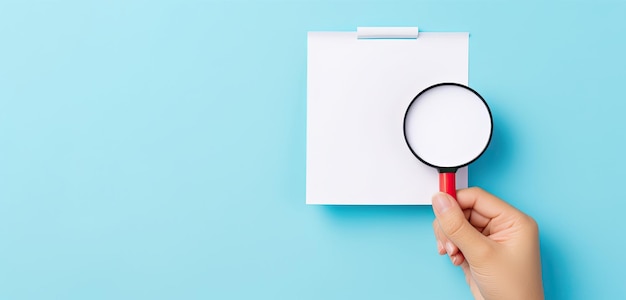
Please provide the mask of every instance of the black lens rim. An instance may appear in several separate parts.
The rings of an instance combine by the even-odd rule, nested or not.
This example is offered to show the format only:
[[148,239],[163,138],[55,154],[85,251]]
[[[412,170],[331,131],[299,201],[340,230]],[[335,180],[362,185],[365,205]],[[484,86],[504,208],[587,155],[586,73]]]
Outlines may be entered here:
[[[441,172],[455,172],[459,168],[467,166],[477,160],[486,150],[491,142],[492,137],[493,133],[493,119],[491,110],[489,106],[483,97],[476,91],[468,86],[459,83],[451,82],[443,82],[436,84],[432,85],[423,90],[415,96],[408,106],[405,112],[403,122],[403,133],[405,141],[409,149],[414,156],[423,163],[429,166],[437,169]],[[463,88],[470,91],[476,95],[483,103],[487,109],[489,115],[491,126],[488,140],[481,152],[475,157],[467,163],[456,166],[450,167],[443,167],[434,165],[426,161],[419,156],[414,150],[411,146],[408,140],[406,126],[407,128],[407,116],[412,106],[419,98],[422,95],[428,91],[441,86],[455,86]]]

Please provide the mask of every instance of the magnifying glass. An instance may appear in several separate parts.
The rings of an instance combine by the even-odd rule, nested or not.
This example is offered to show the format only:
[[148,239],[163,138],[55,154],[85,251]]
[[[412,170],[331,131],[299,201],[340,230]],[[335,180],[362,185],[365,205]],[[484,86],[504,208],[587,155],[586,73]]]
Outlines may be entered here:
[[493,129],[493,122],[491,112],[485,100],[475,91],[469,87],[456,83],[440,83],[429,87],[420,92],[410,103],[404,117],[404,135],[406,143],[411,151],[420,161],[429,166],[436,168],[439,172],[440,191],[447,193],[456,198],[456,191],[455,174],[458,168],[465,167],[480,157],[489,145]]

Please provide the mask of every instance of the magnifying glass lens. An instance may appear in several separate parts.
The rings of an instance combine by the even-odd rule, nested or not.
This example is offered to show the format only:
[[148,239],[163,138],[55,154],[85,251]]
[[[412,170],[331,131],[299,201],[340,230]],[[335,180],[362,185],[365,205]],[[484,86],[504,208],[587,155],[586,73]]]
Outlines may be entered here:
[[415,97],[406,111],[404,123],[404,132],[406,141],[410,149],[419,160],[430,166],[437,168],[440,173],[455,173],[458,168],[468,165],[479,157],[486,149],[491,139],[493,122],[490,111],[485,101],[477,92],[466,86],[454,83],[443,83],[429,87]]

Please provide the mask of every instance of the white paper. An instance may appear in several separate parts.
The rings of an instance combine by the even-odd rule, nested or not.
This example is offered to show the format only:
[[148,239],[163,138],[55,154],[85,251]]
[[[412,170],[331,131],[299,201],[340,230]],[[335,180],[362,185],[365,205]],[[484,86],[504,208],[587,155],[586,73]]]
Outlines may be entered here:
[[[308,37],[307,100],[307,145],[306,204],[430,204],[432,194],[438,191],[438,174],[436,170],[421,163],[412,155],[405,142],[403,134],[403,116],[410,102],[420,91],[433,84],[443,82],[468,83],[468,33],[420,33],[418,39],[358,39],[356,32],[309,32]],[[467,167],[457,171],[457,188],[467,187]]]

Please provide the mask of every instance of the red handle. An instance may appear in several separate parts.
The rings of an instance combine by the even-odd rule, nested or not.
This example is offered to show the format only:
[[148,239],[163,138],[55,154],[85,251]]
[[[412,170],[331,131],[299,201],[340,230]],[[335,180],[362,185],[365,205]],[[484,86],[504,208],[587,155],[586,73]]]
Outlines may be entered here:
[[439,177],[440,191],[446,193],[450,195],[455,199],[456,199],[456,188],[455,177],[455,173],[451,173],[447,172],[449,173],[439,173]]

